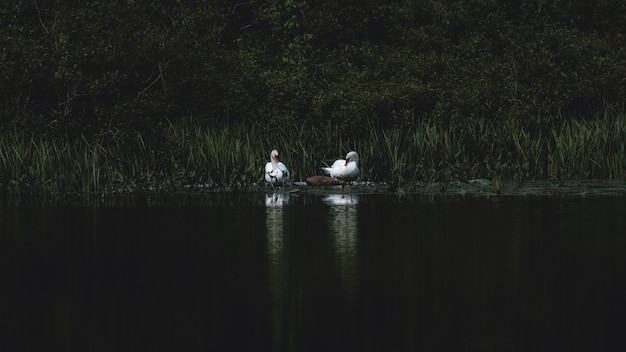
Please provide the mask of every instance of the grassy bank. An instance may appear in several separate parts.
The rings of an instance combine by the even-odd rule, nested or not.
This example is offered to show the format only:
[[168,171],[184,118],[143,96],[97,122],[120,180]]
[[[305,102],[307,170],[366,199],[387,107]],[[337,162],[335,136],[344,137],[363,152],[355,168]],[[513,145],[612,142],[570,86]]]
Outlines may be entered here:
[[331,124],[321,129],[299,126],[268,128],[256,126],[239,126],[217,129],[201,128],[192,124],[181,126],[171,125],[153,133],[150,139],[140,134],[113,133],[93,142],[83,139],[75,142],[42,140],[32,136],[21,136],[17,133],[4,133],[0,142],[0,189],[6,194],[51,193],[93,193],[182,190],[191,185],[205,185],[206,189],[239,188],[262,185],[262,171],[272,148],[278,149],[297,181],[320,173],[320,167],[353,150],[359,151],[363,180],[400,184],[457,179],[490,178],[519,181],[531,179],[626,179],[626,153],[623,142],[626,138],[626,113],[608,110],[586,121],[561,119],[545,128],[532,129],[515,120],[500,122],[477,120],[469,124],[446,126],[426,121],[415,122],[413,128],[381,130],[370,127],[361,139],[340,137]]

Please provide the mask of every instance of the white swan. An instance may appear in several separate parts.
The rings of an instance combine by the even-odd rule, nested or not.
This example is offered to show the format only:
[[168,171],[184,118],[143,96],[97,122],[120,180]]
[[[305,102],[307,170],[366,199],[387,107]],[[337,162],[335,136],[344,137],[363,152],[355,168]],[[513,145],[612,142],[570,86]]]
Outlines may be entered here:
[[330,167],[325,167],[321,169],[332,177],[343,180],[348,182],[354,180],[359,176],[360,172],[358,165],[359,163],[359,159],[358,154],[354,151],[350,151],[346,156],[346,160],[340,159],[335,161]]
[[270,161],[265,166],[265,180],[274,186],[282,186],[288,181],[290,177],[290,173],[286,166],[279,160],[278,155],[279,155],[277,150],[272,150],[270,157]]

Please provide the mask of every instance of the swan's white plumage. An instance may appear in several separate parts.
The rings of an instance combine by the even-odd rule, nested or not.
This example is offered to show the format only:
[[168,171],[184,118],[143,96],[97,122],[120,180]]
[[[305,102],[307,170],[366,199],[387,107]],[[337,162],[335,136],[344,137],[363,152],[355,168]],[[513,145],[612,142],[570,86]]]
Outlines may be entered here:
[[290,173],[284,163],[280,162],[278,155],[279,155],[277,150],[272,150],[270,157],[270,162],[266,163],[265,168],[265,174],[264,176],[266,181],[274,186],[282,186],[288,181],[290,177]]
[[358,165],[359,163],[359,158],[357,152],[351,151],[346,155],[346,159],[339,159],[334,162],[330,167],[326,167],[322,168],[323,171],[332,177],[346,181],[350,181],[354,180],[359,176],[360,172]]

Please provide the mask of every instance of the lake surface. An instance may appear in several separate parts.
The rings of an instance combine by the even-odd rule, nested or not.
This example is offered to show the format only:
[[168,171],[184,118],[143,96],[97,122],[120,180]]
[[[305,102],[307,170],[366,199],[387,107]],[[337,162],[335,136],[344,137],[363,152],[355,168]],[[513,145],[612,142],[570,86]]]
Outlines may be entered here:
[[152,351],[441,351],[619,350],[624,344],[626,305],[626,196],[567,197],[535,196],[441,197],[341,193],[318,192],[219,194],[154,203],[147,199],[109,206],[35,206],[31,204],[0,208],[0,305],[0,351],[118,351],[129,350]]

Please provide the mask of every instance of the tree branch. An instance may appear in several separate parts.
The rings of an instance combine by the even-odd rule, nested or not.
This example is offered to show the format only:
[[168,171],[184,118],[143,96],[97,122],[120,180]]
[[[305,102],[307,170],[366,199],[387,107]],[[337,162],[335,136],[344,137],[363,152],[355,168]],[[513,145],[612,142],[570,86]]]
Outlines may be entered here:
[[155,84],[159,81],[161,81],[164,88],[166,86],[165,77],[164,71],[167,66],[169,62],[168,62],[164,64],[160,62],[159,61],[158,67],[159,73],[157,77],[153,80],[143,89],[138,93],[137,98],[138,98],[142,95]]
[[39,21],[43,28],[46,34],[47,33],[48,35],[49,31],[48,29],[42,20],[41,11],[36,1],[35,0],[34,5],[35,9],[37,10],[38,16]]

